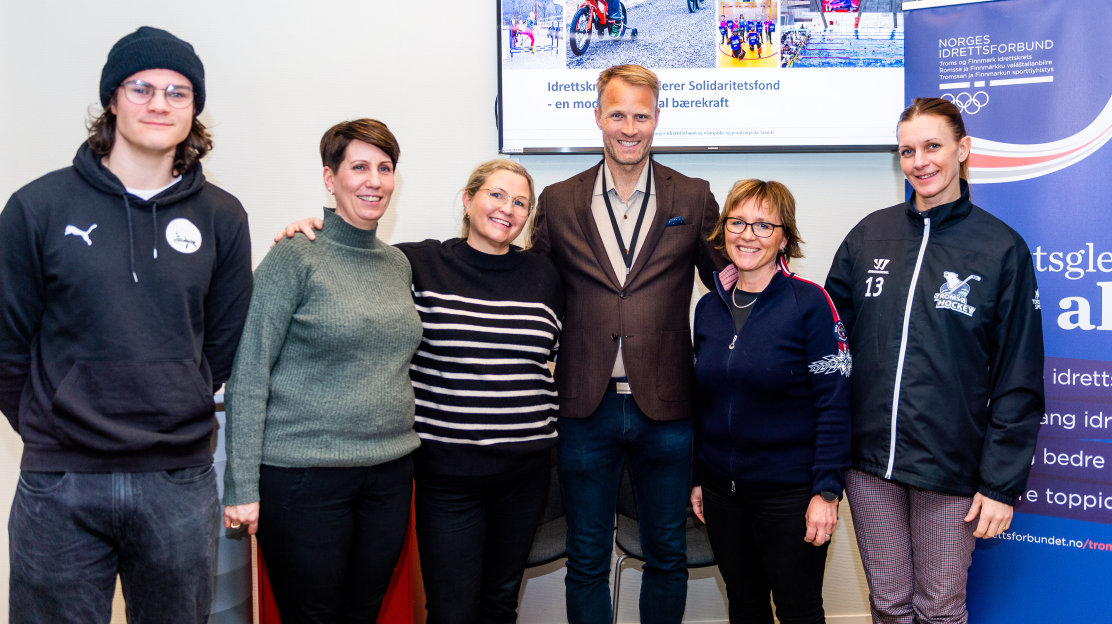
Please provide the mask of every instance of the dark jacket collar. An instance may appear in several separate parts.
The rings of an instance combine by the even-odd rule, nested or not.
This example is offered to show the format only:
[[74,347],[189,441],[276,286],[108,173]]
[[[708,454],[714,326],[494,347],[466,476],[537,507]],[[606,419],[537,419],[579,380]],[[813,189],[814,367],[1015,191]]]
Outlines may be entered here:
[[[718,294],[725,303],[730,304],[731,292],[738,280],[736,265],[730,264],[724,270],[714,273],[714,281]],[[762,296],[769,295],[785,287],[791,278],[792,274],[781,260],[779,266],[767,287],[759,294]]]
[[[625,288],[629,288],[649,261],[656,246],[662,236],[672,211],[674,184],[672,177],[675,171],[652,160],[653,185],[656,193],[656,216],[651,224],[647,224],[636,260],[625,280]],[[614,272],[594,219],[591,209],[594,187],[602,162],[579,174],[574,194],[574,211],[589,245],[593,251],[601,271],[611,283],[615,291],[623,289]]]
[[914,193],[905,206],[905,214],[922,228],[924,218],[929,218],[931,222],[931,229],[935,231],[945,229],[961,222],[971,213],[974,206],[970,200],[970,189],[966,180],[960,179],[961,196],[953,202],[934,207],[923,213],[915,209],[916,197]]

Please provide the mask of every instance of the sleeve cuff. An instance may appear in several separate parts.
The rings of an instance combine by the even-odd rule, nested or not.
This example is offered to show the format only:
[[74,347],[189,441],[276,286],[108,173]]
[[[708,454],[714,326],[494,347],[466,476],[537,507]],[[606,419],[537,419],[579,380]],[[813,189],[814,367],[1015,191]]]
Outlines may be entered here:
[[990,489],[983,485],[978,488],[978,493],[993,500],[1013,507],[1017,501],[1016,497],[1007,495]]
[[257,479],[254,483],[238,483],[232,479],[225,472],[225,485],[222,503],[225,506],[232,506],[258,502],[260,498]]
[[824,491],[830,491],[836,493],[841,498],[843,497],[844,485],[844,476],[841,470],[824,470],[816,474],[813,482],[812,495],[816,495]]

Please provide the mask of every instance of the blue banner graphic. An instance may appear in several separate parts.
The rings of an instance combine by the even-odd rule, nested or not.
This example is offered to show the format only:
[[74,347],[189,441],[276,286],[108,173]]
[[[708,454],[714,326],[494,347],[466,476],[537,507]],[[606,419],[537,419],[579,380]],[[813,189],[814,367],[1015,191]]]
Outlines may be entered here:
[[1107,0],[1000,0],[906,12],[905,92],[908,103],[915,97],[944,97],[959,106],[974,144],[971,165],[972,200],[1016,229],[1030,245],[1036,265],[1046,348],[1045,377],[1047,404],[1026,493],[1018,506],[1010,531],[993,540],[979,540],[970,576],[968,604],[971,622],[1008,624],[1060,622],[1112,623],[1112,416],[1112,174],[1112,75],[1105,60],[1112,24],[1112,3]]

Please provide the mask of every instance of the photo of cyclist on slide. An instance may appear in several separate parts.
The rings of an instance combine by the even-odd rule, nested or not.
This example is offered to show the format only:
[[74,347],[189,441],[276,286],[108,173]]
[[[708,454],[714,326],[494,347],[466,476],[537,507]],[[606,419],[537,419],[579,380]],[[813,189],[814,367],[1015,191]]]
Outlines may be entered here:
[[[710,0],[564,0],[567,43],[566,67],[570,69],[602,69],[617,64],[631,63],[654,68],[714,68],[714,47],[729,35],[729,29],[719,32],[721,25]],[[505,3],[520,0],[501,0]]]

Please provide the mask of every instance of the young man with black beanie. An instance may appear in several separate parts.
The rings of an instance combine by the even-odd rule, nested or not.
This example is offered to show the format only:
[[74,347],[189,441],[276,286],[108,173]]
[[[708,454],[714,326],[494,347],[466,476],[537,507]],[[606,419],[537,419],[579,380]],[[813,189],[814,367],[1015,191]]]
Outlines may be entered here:
[[213,145],[198,117],[206,101],[204,67],[191,45],[162,30],[143,27],[114,44],[99,81],[103,114],[90,124],[90,135],[69,167],[46,175],[17,191],[0,214],[0,401],[0,409],[24,442],[20,477],[9,522],[11,624],[106,621],[110,615],[116,575],[121,577],[129,623],[207,623],[212,601],[219,510],[211,447],[214,419],[213,393],[228,377],[251,297],[251,250],[246,212],[236,198],[205,181],[199,161]]

